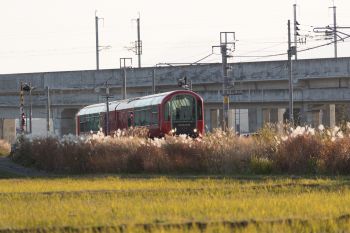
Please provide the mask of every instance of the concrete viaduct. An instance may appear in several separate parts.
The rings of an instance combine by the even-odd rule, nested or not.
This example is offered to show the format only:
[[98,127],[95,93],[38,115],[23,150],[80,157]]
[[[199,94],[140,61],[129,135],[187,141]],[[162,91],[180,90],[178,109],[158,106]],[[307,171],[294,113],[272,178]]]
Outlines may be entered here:
[[[6,119],[19,119],[19,96],[20,82],[31,82],[35,88],[32,93],[33,113],[33,118],[46,118],[46,87],[50,87],[51,114],[54,132],[60,135],[75,132],[75,125],[74,118],[77,111],[82,107],[93,103],[104,102],[105,84],[107,80],[110,90],[110,94],[116,99],[122,99],[123,70],[117,69],[97,70],[12,74],[0,74],[0,138],[2,128],[6,127]],[[312,59],[293,61],[294,110],[296,121],[305,124],[316,125],[322,123],[331,127],[341,120],[347,120],[349,116],[349,108],[347,104],[350,100],[350,57],[334,59]],[[232,94],[230,98],[230,108],[244,110],[248,113],[241,120],[247,122],[246,131],[254,132],[266,122],[279,122],[283,120],[288,110],[288,86],[287,61],[269,61],[265,62],[235,63],[230,65],[229,79],[232,86]],[[193,90],[202,95],[205,101],[205,115],[206,125],[211,129],[220,126],[221,111],[223,98],[221,94],[222,82],[222,64],[217,64],[157,67],[153,68],[131,68],[126,70],[127,82],[127,97],[133,97],[152,94],[152,81],[154,76],[157,93],[177,89],[177,80],[185,76],[193,82]],[[231,125],[235,125],[235,117],[231,117]],[[28,95],[25,100],[28,107]],[[236,113],[231,111],[231,115]]]

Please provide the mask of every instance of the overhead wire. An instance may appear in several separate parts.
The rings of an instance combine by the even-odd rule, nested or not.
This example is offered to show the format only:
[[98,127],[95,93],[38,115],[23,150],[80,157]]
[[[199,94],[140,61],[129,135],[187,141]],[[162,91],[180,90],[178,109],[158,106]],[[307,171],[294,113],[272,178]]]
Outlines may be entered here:
[[192,63],[194,64],[199,63],[199,62],[204,60],[209,57],[213,55],[214,53],[213,52],[208,55]]
[[[332,41],[321,45],[315,46],[300,50],[297,51],[299,52],[303,52],[311,50],[322,47],[330,45],[336,42],[334,41]],[[233,56],[236,57],[254,57],[261,58],[270,57],[274,57],[278,56],[287,55],[288,53],[286,52],[284,53],[274,54],[268,55],[252,56]],[[337,42],[340,41],[344,40],[350,37],[350,36],[348,36],[342,39],[338,39]]]

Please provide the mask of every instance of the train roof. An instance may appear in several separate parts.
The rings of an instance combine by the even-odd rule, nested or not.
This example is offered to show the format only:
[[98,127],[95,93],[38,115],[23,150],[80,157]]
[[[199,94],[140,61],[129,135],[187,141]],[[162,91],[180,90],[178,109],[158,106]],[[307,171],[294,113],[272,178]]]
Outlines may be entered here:
[[87,106],[81,109],[77,114],[78,116],[81,115],[93,114],[97,113],[106,112],[106,104],[104,103],[98,103],[100,104],[95,104]]
[[127,100],[116,101],[112,101],[110,107],[111,110],[120,110],[132,108],[137,108],[145,106],[157,105],[161,103],[165,97],[175,92],[176,91],[170,91],[172,92],[168,92],[156,94],[140,97],[127,99]]
[[[112,101],[109,103],[109,107],[110,111],[127,109],[138,108],[145,106],[159,105],[167,96],[177,93],[189,93],[197,95],[194,92],[185,90],[176,90],[178,91],[173,91],[156,94],[140,97],[127,99],[125,100]],[[106,112],[106,105],[105,103],[102,103],[98,104],[90,105],[86,107],[85,107],[78,112],[77,115],[82,115]]]

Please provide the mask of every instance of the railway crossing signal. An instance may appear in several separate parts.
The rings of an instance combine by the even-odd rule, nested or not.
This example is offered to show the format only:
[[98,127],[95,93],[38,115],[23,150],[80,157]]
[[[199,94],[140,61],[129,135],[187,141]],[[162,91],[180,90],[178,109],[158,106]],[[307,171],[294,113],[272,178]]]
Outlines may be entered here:
[[187,90],[192,90],[192,83],[191,79],[189,82],[186,75],[184,78],[178,79],[178,86],[183,88]]

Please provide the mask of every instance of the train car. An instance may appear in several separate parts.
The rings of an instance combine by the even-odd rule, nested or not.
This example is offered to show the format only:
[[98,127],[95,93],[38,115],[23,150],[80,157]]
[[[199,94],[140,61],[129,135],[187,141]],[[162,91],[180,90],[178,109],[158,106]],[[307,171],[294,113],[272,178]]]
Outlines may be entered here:
[[[148,133],[150,137],[161,137],[167,134],[186,134],[195,137],[204,133],[203,100],[199,95],[194,92],[186,90],[179,90],[147,96],[119,101],[113,101],[109,103],[109,130],[108,134],[112,134],[119,129],[127,129],[131,127],[144,127],[148,129]],[[95,131],[98,126],[106,132],[106,108],[106,104],[100,104],[88,106],[79,111],[77,115],[77,134],[88,132],[91,125],[90,131]],[[93,123],[87,123],[90,119]],[[99,119],[98,123],[95,119]]]
[[106,112],[106,104],[102,103],[98,104],[96,104],[87,106],[82,109],[77,113],[76,118],[76,134],[79,135],[85,134],[96,133],[102,129],[104,128],[103,124]]

